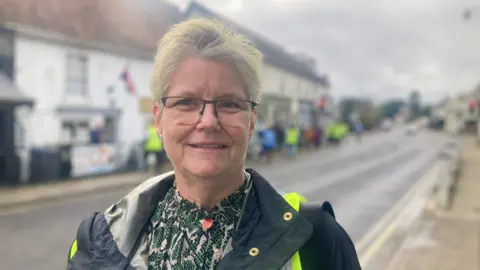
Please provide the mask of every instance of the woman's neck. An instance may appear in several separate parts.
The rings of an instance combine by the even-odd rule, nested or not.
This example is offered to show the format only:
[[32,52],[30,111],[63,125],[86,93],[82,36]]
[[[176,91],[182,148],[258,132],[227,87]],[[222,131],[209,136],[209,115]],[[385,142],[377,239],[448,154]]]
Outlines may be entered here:
[[220,202],[234,192],[239,189],[242,184],[244,184],[245,178],[244,172],[242,169],[239,173],[231,174],[227,176],[222,176],[214,179],[210,178],[206,179],[204,178],[200,178],[189,175],[186,177],[180,174],[175,174],[176,187],[181,196],[185,199],[196,204],[203,209],[212,209]]

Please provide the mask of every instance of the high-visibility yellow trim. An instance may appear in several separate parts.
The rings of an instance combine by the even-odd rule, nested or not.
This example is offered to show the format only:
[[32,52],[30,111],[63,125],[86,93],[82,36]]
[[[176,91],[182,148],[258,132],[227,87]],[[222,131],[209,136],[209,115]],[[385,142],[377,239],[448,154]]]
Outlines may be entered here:
[[[300,208],[300,204],[303,202],[307,202],[307,200],[299,194],[296,192],[290,192],[292,193],[287,193],[283,195],[284,199],[298,212]],[[302,270],[301,262],[299,253],[298,251],[291,257],[292,270]]]
[[69,259],[73,259],[72,258],[75,254],[77,251],[77,240],[75,240],[72,245],[70,250]]
[[307,200],[299,194],[296,192],[290,192],[292,193],[287,193],[283,195],[284,199],[298,212],[300,208],[300,204],[303,202],[307,202]]

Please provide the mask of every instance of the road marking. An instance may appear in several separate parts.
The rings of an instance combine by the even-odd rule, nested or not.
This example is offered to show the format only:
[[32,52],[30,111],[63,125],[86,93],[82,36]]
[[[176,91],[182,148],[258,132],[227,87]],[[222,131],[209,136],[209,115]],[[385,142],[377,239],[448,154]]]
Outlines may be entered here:
[[391,224],[387,227],[387,228],[377,239],[370,247],[367,251],[365,255],[362,259],[361,264],[364,268],[367,263],[369,258],[373,257],[373,256],[378,249],[383,245],[392,233],[396,230],[397,226],[397,221],[399,220],[394,220],[396,221]]
[[[369,261],[388,239],[396,229],[398,224],[405,214],[403,210],[407,209],[409,204],[415,196],[418,196],[418,193],[423,194],[433,183],[436,179],[435,175],[439,168],[438,164],[434,164],[411,189],[395,205],[361,240],[355,244],[357,251],[361,252],[360,261],[363,268],[365,268]],[[375,239],[373,238],[377,235],[379,236]]]

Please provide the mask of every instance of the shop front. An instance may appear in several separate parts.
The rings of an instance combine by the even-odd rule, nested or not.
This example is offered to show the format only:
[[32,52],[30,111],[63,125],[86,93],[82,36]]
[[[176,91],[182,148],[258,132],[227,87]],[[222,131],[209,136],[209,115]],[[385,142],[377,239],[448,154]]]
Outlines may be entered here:
[[112,108],[108,109],[101,108],[81,107],[62,107],[57,109],[57,113],[61,121],[61,132],[62,130],[61,145],[70,147],[69,156],[71,164],[70,177],[82,177],[114,172],[122,167],[122,160],[119,156],[121,146],[118,139],[118,128],[121,114],[121,110]]

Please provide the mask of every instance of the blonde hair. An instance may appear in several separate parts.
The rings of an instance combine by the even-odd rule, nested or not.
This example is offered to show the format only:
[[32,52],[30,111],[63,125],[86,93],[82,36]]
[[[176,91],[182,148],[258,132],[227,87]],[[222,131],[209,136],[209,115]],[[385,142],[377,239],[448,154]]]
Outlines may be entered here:
[[159,43],[157,53],[151,78],[151,91],[156,103],[167,93],[171,77],[182,61],[188,58],[197,56],[205,59],[224,62],[231,66],[233,70],[239,74],[246,88],[245,90],[248,99],[257,103],[261,102],[260,79],[260,70],[263,60],[263,56],[261,52],[253,46],[249,40],[242,35],[234,33],[232,30],[216,21],[205,18],[194,18],[175,25],[164,36]]

